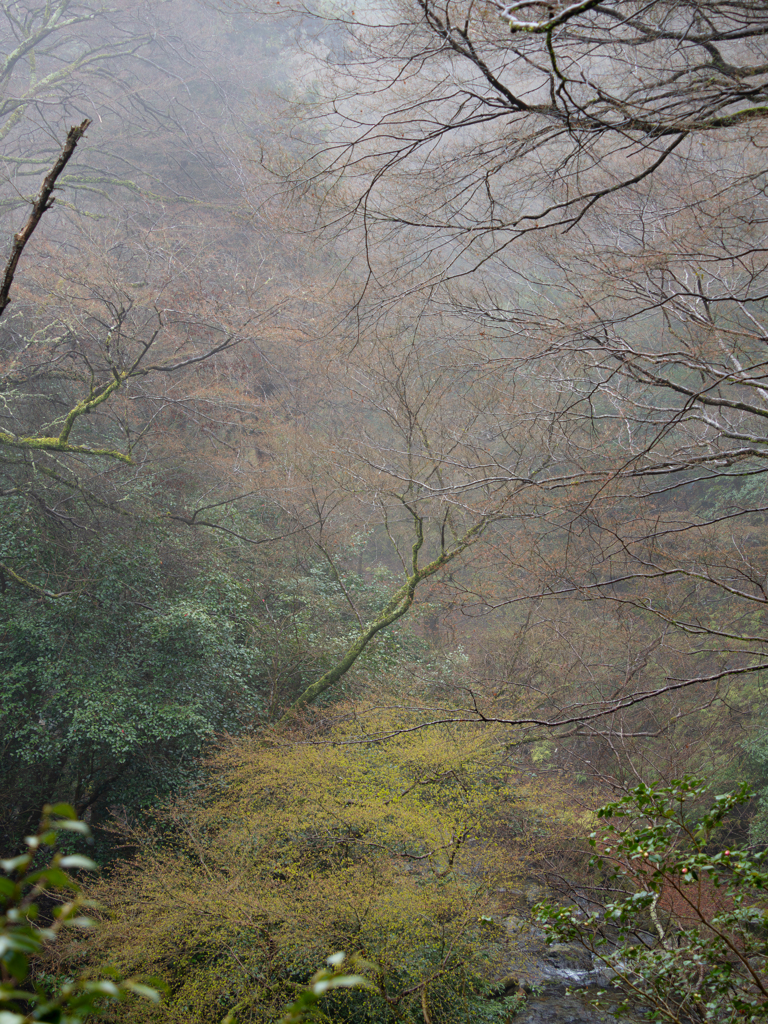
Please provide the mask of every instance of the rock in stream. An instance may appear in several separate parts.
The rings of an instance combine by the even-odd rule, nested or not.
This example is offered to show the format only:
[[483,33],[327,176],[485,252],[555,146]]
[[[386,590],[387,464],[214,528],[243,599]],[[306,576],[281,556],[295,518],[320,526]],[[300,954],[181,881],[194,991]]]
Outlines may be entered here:
[[[530,906],[547,895],[539,886],[530,886],[519,892],[520,899],[515,902],[515,912],[496,922],[504,929],[509,956],[509,974],[499,980],[508,994],[521,990],[526,993],[526,1003],[513,1019],[515,1024],[627,1024],[637,1024],[646,1020],[642,1012],[617,1014],[616,1009],[623,997],[620,992],[611,990],[611,972],[582,947],[576,944],[547,944],[545,932],[530,919]],[[606,992],[599,999],[599,1005],[595,1005],[599,989]]]

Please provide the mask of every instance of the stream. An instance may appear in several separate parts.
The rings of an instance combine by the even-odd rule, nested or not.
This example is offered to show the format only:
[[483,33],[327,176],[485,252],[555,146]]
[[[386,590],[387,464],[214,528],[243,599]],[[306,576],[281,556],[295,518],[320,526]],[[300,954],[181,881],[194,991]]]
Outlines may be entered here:
[[[547,892],[535,883],[529,883],[516,890],[509,890],[510,901],[516,911],[497,921],[506,931],[510,958],[508,975],[501,980],[508,994],[521,989],[526,993],[525,1005],[511,1020],[516,1024],[630,1024],[643,1024],[647,1019],[641,1011],[616,1013],[616,1008],[623,998],[622,994],[610,988],[610,972],[584,949],[576,944],[547,944],[544,931],[531,919],[531,906],[547,896]],[[604,990],[596,1007],[597,992]]]

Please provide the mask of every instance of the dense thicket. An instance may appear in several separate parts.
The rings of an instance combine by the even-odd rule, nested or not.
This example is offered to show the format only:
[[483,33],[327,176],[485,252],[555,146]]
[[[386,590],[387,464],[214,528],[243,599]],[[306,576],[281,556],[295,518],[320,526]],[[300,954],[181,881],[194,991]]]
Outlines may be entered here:
[[[514,892],[533,857],[549,851],[556,833],[574,835],[590,818],[567,806],[557,784],[519,772],[499,730],[470,728],[411,733],[378,745],[364,743],[371,731],[392,731],[417,720],[357,704],[335,707],[334,721],[318,736],[231,742],[213,758],[209,785],[168,809],[149,832],[126,827],[121,838],[142,850],[138,862],[114,873],[98,892],[114,912],[89,951],[90,962],[108,956],[124,973],[160,977],[171,989],[159,1012],[162,1019],[219,1021],[228,1010],[240,1021],[273,1020],[300,983],[322,964],[329,949],[353,949],[373,963],[378,990],[339,993],[325,1011],[342,1020],[412,1019],[422,1013],[435,1021],[503,1019],[514,1006],[514,968],[524,964],[500,921],[520,897]],[[145,1008],[135,1003],[130,1016],[143,1020]],[[510,987],[509,998],[502,998],[505,979]]]

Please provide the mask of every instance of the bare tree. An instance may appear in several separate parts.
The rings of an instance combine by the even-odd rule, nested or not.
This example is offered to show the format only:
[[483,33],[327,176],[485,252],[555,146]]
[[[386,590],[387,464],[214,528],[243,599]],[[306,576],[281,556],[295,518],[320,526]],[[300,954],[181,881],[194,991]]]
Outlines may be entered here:
[[397,248],[400,288],[494,269],[488,262],[519,238],[548,229],[570,231],[609,196],[629,190],[663,203],[663,189],[654,193],[652,184],[663,165],[678,172],[691,164],[712,166],[723,143],[733,150],[726,174],[749,182],[762,172],[758,138],[768,109],[768,21],[763,5],[749,0],[733,4],[698,2],[514,4],[415,0],[339,16],[335,24],[344,41],[332,45],[324,62],[325,88],[316,106],[300,103],[295,132],[322,131],[310,158],[290,174],[323,201],[325,223],[343,232],[357,226],[374,281],[393,276],[385,267]]
[[[546,676],[531,674],[524,707],[512,700],[519,664],[490,688],[475,679],[459,713],[467,720],[505,720],[602,742],[636,759],[641,737],[682,735],[696,710],[731,707],[741,722],[766,665],[764,522],[766,275],[763,222],[768,20],[755,3],[511,5],[413,2],[339,16],[325,56],[308,53],[309,67],[325,76],[318,103],[298,103],[294,131],[305,139],[323,123],[310,158],[280,171],[312,199],[358,282],[350,347],[380,344],[394,322],[421,297],[413,333],[423,340],[440,317],[457,316],[440,356],[484,396],[486,421],[474,431],[435,429],[433,455],[444,476],[419,476],[424,494],[467,513],[480,511],[478,495],[493,495],[494,515],[457,570],[432,580],[451,607],[487,620],[517,608],[536,609],[564,660],[573,635],[550,624],[601,620],[634,622],[624,666],[607,653],[600,671],[582,652],[569,686],[561,688],[551,661]],[[375,459],[370,438],[367,459],[382,473],[392,466],[394,444]]]

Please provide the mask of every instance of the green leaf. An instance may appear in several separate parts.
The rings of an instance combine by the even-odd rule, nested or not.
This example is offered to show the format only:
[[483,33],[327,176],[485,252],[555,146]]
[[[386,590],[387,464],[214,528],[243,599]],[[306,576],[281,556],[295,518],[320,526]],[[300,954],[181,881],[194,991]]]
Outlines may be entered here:
[[43,868],[27,876],[26,881],[30,883],[34,883],[41,879],[45,879],[49,887],[56,888],[77,889],[76,884],[69,878],[65,872],[57,868]]
[[86,991],[107,995],[113,998],[118,998],[120,994],[120,989],[114,982],[105,980],[86,982],[85,987]]
[[7,929],[0,935],[0,957],[5,958],[9,952],[32,953],[38,951],[43,941],[30,927]]
[[25,1015],[10,1012],[8,1011],[0,1011],[0,1024],[22,1024],[26,1019]]
[[46,805],[43,810],[44,815],[55,815],[72,820],[77,820],[77,816],[73,807],[67,803],[58,803],[54,805]]
[[154,1002],[159,1003],[161,997],[159,992],[155,989],[151,987],[134,981],[129,980],[123,983],[125,988]]
[[88,825],[84,822],[77,820],[63,820],[52,823],[52,827],[61,830],[76,832],[87,836],[91,836],[91,831]]
[[71,918],[65,918],[65,924],[72,927],[86,929],[95,927],[96,921],[93,919],[83,915]]
[[27,976],[29,968],[28,957],[22,953],[15,951],[3,957],[3,963],[6,970],[18,981],[24,981]]
[[98,865],[90,858],[81,855],[74,854],[60,858],[59,865],[63,868],[77,868],[87,870],[98,870]]
[[35,998],[35,993],[23,991],[15,987],[7,987],[0,982],[0,1004],[23,999],[27,1000]]
[[331,979],[326,986],[330,989],[341,988],[364,987],[370,989],[375,990],[375,986],[367,979],[359,975],[344,975]]
[[31,855],[27,854],[23,854],[14,858],[8,859],[0,860],[0,869],[7,873],[10,873],[17,870],[22,867],[26,867],[31,861]]

